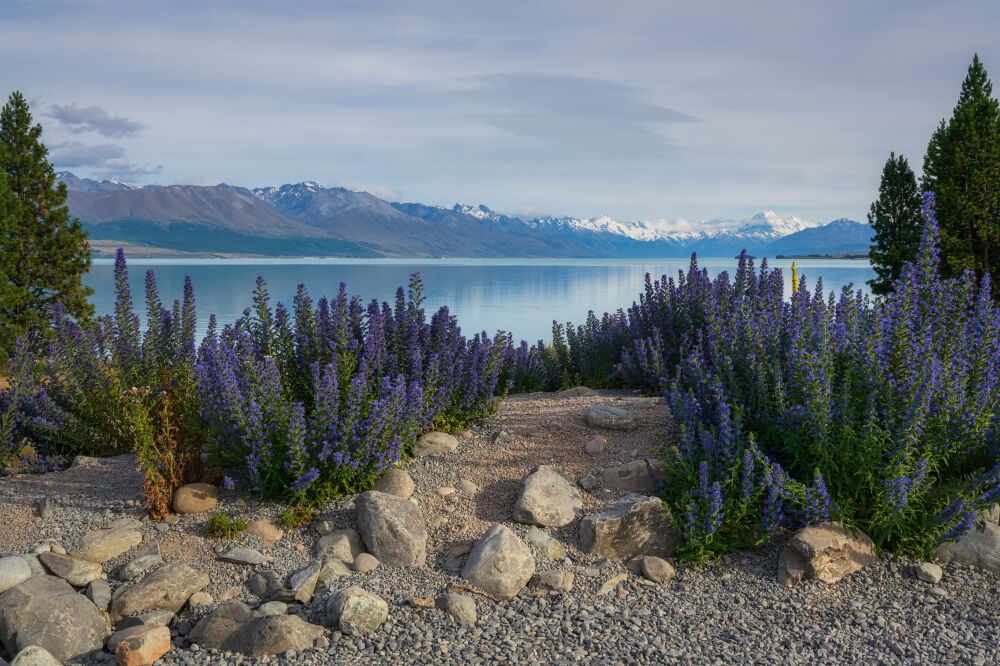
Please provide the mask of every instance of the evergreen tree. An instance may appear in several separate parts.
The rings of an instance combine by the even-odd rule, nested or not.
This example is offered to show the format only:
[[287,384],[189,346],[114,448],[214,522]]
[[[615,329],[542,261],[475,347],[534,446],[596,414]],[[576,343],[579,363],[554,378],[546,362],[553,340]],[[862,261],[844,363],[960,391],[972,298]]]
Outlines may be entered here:
[[867,218],[874,232],[870,252],[870,260],[877,277],[868,281],[874,294],[883,295],[891,292],[893,283],[898,277],[904,264],[915,259],[922,231],[921,209],[922,201],[916,178],[905,157],[891,153],[883,169],[878,200],[872,203]]
[[976,55],[963,83],[959,99],[949,122],[942,120],[930,141],[924,163],[923,189],[935,192],[941,236],[942,273],[948,277],[957,275],[970,268],[980,277],[988,273],[992,275],[994,295],[1000,295],[1000,104],[992,95],[992,86],[984,66]]
[[82,286],[82,276],[89,268],[91,259],[85,233],[78,220],[70,218],[65,202],[67,194],[65,184],[56,182],[53,166],[47,161],[48,150],[40,141],[42,127],[33,124],[28,105],[20,92],[14,91],[0,113],[0,360],[10,354],[17,336],[27,333],[37,344],[48,330],[54,305],[60,303],[67,315],[82,320],[91,317],[92,307],[85,298],[93,291]]

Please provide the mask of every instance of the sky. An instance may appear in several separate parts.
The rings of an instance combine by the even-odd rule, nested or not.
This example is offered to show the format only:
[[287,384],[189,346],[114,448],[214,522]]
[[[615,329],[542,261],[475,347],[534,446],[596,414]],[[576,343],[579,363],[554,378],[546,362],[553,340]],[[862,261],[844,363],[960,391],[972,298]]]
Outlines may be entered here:
[[744,219],[765,208],[820,223],[845,216],[863,222],[890,150],[907,157],[919,177],[930,133],[951,112],[973,53],[978,53],[1000,88],[1000,2],[890,0],[879,2],[675,2],[506,0],[502,2],[378,0],[278,3],[253,0],[197,2],[0,0],[0,95],[19,89],[28,99],[56,169],[139,184],[232,184],[253,187],[309,180],[371,192],[386,199],[450,206],[455,203],[482,204],[505,213],[642,220],[657,228],[689,230],[710,219]]

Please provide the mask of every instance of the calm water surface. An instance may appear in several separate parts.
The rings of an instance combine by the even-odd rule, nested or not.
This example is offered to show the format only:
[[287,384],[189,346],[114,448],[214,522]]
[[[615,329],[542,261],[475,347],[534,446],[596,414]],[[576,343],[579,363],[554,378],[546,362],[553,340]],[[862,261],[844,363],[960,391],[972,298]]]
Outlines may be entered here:
[[[184,276],[191,275],[196,297],[199,323],[203,331],[210,314],[215,313],[221,325],[235,320],[250,303],[257,275],[267,280],[273,304],[280,300],[290,305],[298,284],[305,283],[314,301],[323,295],[335,296],[341,281],[346,282],[348,294],[393,302],[397,286],[407,284],[411,273],[420,272],[425,289],[425,309],[430,312],[446,304],[467,335],[480,331],[510,331],[517,340],[550,340],[552,321],[582,323],[590,309],[599,314],[631,306],[643,288],[645,274],[676,276],[679,269],[688,270],[689,259],[208,259],[137,259],[129,261],[131,289],[137,310],[144,314],[144,277],[146,270],[154,269],[162,300],[168,304],[181,296]],[[866,281],[875,276],[867,260],[795,260],[800,273],[806,275],[810,289],[821,275],[826,292],[850,283],[867,290]],[[95,291],[92,300],[99,315],[114,312],[113,260],[96,260],[84,282]],[[701,258],[698,263],[713,276],[724,270],[734,273],[737,260],[729,258]],[[789,293],[791,260],[769,260],[769,266],[782,268]]]

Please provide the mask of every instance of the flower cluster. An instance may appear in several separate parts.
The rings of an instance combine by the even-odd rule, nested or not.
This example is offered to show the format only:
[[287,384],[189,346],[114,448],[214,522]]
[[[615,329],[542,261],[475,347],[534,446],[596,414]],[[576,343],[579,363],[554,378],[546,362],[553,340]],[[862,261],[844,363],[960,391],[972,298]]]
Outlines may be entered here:
[[208,454],[223,467],[241,472],[242,480],[264,496],[283,496],[305,504],[322,496],[354,491],[364,486],[405,455],[417,437],[432,427],[453,427],[492,411],[507,388],[508,363],[513,354],[509,335],[476,334],[468,340],[446,308],[442,308],[427,321],[422,305],[422,286],[418,275],[413,275],[407,292],[399,288],[394,305],[372,301],[365,307],[357,297],[349,298],[343,283],[336,298],[321,298],[314,304],[303,285],[298,288],[291,312],[280,302],[272,310],[266,284],[259,278],[252,305],[239,320],[218,332],[213,322],[201,347],[196,372],[204,422],[211,431]]

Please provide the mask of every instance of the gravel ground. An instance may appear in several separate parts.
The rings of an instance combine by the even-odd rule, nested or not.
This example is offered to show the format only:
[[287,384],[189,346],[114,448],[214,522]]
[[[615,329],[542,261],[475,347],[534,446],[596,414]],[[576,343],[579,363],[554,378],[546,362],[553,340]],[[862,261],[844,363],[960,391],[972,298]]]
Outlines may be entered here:
[[[539,571],[554,568],[575,571],[576,583],[571,593],[538,595],[534,590],[515,600],[498,604],[474,594],[480,619],[474,626],[454,624],[441,610],[409,608],[410,597],[436,597],[463,579],[443,569],[448,547],[470,545],[494,523],[503,522],[524,538],[527,528],[509,520],[522,478],[538,463],[554,464],[574,478],[629,460],[673,431],[667,408],[629,393],[604,391],[580,398],[536,393],[507,398],[498,412],[461,437],[458,452],[415,460],[407,464],[429,532],[427,567],[400,570],[384,566],[340,580],[378,594],[390,604],[390,619],[374,633],[352,639],[330,631],[328,648],[259,659],[198,649],[185,641],[186,629],[207,609],[184,610],[173,628],[175,646],[161,664],[254,663],[402,663],[469,664],[499,662],[614,664],[693,663],[944,663],[983,664],[1000,662],[1000,574],[950,564],[937,587],[915,579],[908,560],[883,560],[831,586],[814,580],[789,589],[776,583],[777,558],[782,543],[699,567],[681,566],[671,581],[657,586],[633,574],[607,595],[596,594],[603,582],[627,570],[619,563],[599,560],[576,549],[576,523],[548,531],[566,546],[570,557],[556,564],[537,559]],[[125,515],[143,520],[141,479],[130,456],[123,456],[44,475],[0,478],[0,552],[28,552],[47,540],[74,551],[82,534]],[[104,565],[109,573],[156,540],[167,560],[181,559],[211,576],[208,592],[216,599],[235,598],[257,604],[243,583],[257,567],[288,572],[310,562],[317,534],[308,527],[288,532],[275,544],[262,543],[254,536],[241,536],[227,543],[201,537],[206,514],[182,516],[178,524],[165,529],[145,519],[141,527],[146,543]],[[582,424],[582,409],[595,403],[627,407],[639,417],[641,428],[633,433],[598,432]],[[234,517],[275,519],[285,506],[223,491],[218,509]],[[267,566],[251,567],[217,562],[214,553],[224,545],[247,545],[273,558]],[[332,502],[322,513],[339,527],[354,526],[353,496]],[[583,493],[586,512],[594,511],[622,493],[598,490]],[[597,458],[583,454],[583,444],[596,433],[608,437],[607,450]],[[289,609],[318,623],[327,594],[321,593],[313,604]],[[439,498],[435,491],[442,486],[458,487],[461,479],[476,483],[478,491]],[[39,519],[37,504],[46,495],[59,499],[52,517]],[[107,576],[114,589],[118,578]]]

